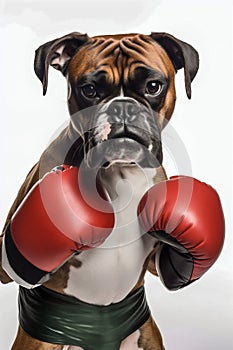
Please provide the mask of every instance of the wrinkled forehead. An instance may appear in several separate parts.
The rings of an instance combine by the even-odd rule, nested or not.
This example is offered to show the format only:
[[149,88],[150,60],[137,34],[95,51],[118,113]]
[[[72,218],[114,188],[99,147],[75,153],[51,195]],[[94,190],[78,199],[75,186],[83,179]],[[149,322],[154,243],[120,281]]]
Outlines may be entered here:
[[150,68],[160,72],[167,78],[174,74],[174,68],[164,49],[151,38],[145,35],[123,35],[94,37],[80,49],[70,62],[68,73],[73,79],[77,80],[81,76],[90,74],[97,71],[97,72],[106,73],[106,76],[111,83],[118,84],[120,81],[132,78],[136,69],[142,67]]

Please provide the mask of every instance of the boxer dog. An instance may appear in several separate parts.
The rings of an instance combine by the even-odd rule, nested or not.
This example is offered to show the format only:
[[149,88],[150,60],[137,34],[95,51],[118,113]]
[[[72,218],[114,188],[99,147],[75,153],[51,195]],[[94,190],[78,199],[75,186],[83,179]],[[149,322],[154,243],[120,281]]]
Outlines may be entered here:
[[[187,96],[191,99],[191,83],[197,72],[199,64],[198,54],[192,46],[166,33],[109,35],[89,37],[85,34],[74,32],[40,46],[35,55],[35,72],[43,86],[43,94],[47,91],[49,65],[60,71],[67,78],[68,94],[68,106],[71,118],[69,124],[49,146],[29,173],[20,189],[7,218],[3,233],[16,210],[26,195],[36,182],[55,167],[62,164],[72,165],[89,169],[89,174],[94,174],[112,202],[116,217],[116,223],[113,231],[108,240],[98,249],[91,249],[71,258],[42,283],[51,298],[61,296],[75,298],[87,305],[122,305],[122,301],[143,286],[146,270],[157,276],[154,260],[159,243],[151,236],[141,236],[135,219],[137,206],[142,196],[149,187],[167,178],[162,165],[163,156],[161,138],[161,132],[172,116],[176,99],[174,80],[177,70],[184,68],[185,85]],[[123,339],[119,336],[119,344],[111,348],[123,350],[160,350],[164,348],[159,330],[151,316],[149,317]],[[20,326],[12,350],[85,350],[94,348],[88,345],[88,332],[86,338],[86,347],[78,344],[53,342],[46,341],[40,333],[41,320],[35,337]],[[11,281],[4,269],[0,269],[0,276],[3,283]],[[25,299],[20,307],[29,308]],[[31,322],[29,313],[27,322]]]

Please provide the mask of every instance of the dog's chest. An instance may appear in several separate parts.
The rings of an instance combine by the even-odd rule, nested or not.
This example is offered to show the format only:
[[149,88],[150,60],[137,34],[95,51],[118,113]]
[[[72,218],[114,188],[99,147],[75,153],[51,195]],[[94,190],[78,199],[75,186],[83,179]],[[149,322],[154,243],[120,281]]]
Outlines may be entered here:
[[64,291],[86,302],[105,305],[122,300],[130,292],[137,282],[141,273],[144,261],[152,249],[155,243],[155,239],[142,232],[139,225],[137,217],[137,209],[139,201],[148,188],[153,185],[153,178],[155,175],[155,170],[146,171],[133,165],[119,165],[112,165],[109,169],[103,170],[100,175],[102,183],[108,196],[112,203],[115,214],[115,225],[111,234],[105,242],[100,247],[83,252],[77,258],[81,264],[80,268],[71,267],[67,287]]

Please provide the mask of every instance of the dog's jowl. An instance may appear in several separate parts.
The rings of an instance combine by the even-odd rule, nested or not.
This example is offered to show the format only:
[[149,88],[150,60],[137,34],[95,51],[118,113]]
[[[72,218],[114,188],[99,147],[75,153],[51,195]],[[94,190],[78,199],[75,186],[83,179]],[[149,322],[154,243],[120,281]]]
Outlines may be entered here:
[[85,34],[74,32],[40,46],[36,51],[34,69],[42,84],[44,95],[47,91],[49,65],[62,72],[67,81],[70,118],[69,124],[47,148],[27,176],[9,212],[1,239],[2,251],[0,274],[1,282],[7,283],[13,280],[19,284],[19,330],[11,350],[136,350],[163,350],[164,346],[159,330],[152,318],[145,294],[144,279],[146,270],[157,276],[168,289],[175,290],[188,285],[200,277],[217,259],[223,243],[224,221],[218,196],[214,190],[205,184],[186,176],[167,179],[163,165],[162,130],[170,120],[175,106],[176,96],[174,80],[176,71],[183,68],[186,94],[191,99],[191,83],[197,72],[199,64],[198,54],[192,46],[166,33],[111,35],[89,37]]

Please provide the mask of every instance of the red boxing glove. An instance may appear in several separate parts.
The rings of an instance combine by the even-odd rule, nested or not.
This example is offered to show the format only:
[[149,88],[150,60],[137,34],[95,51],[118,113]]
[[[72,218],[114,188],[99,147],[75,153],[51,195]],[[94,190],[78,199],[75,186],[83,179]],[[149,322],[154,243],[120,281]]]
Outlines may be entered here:
[[49,278],[50,274],[55,271],[73,255],[80,251],[96,247],[102,243],[112,231],[114,224],[114,214],[110,203],[103,199],[90,193],[87,187],[80,189],[79,172],[77,167],[73,167],[63,166],[45,175],[32,189],[27,195],[14,215],[6,231],[4,238],[3,255],[2,262],[4,270],[8,273],[10,277],[20,284],[26,287],[30,287],[42,283]]
[[156,255],[156,265],[160,278],[168,289],[175,290],[184,287],[202,276],[212,265],[219,255],[223,245],[224,237],[224,218],[220,201],[218,195],[214,189],[208,185],[190,177],[182,176],[178,176],[154,186],[143,196],[138,208],[139,221],[144,231],[149,233],[161,242],[160,247]]

